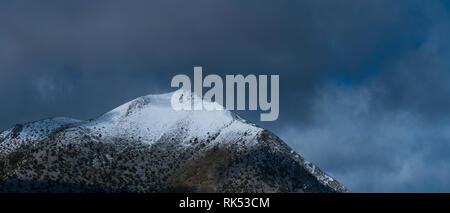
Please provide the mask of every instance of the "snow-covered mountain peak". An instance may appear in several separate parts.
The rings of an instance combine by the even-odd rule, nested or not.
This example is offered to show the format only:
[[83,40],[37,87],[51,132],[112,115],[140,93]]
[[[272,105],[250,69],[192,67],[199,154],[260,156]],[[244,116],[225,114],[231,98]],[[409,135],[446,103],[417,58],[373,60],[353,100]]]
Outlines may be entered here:
[[[140,111],[146,111],[147,115],[151,116],[160,110],[162,110],[167,113],[175,115],[182,116],[187,114],[191,114],[196,111],[202,113],[209,111],[204,108],[201,110],[177,110],[173,109],[171,102],[172,96],[177,93],[178,97],[180,97],[180,102],[183,107],[190,105],[191,107],[195,104],[199,103],[202,99],[193,93],[189,91],[183,90],[181,89],[174,92],[160,94],[154,95],[148,95],[137,98],[118,107],[105,114],[98,119],[100,120],[105,119],[107,120],[112,118],[115,119],[126,117],[134,113],[138,113]],[[218,111],[213,114],[218,114],[222,111],[223,114],[230,115],[230,113],[224,110],[220,104],[213,102],[203,101],[203,105],[208,106],[213,106],[222,110],[212,110],[212,111]]]
[[[255,133],[261,130],[253,125],[244,124],[244,120],[240,118],[232,112],[224,110],[176,110],[172,108],[171,101],[172,95],[177,92],[181,93],[182,104],[193,104],[197,101],[201,100],[192,93],[182,90],[178,90],[174,92],[156,95],[149,95],[138,98],[126,103],[83,125],[85,127],[97,132],[103,136],[115,138],[119,137],[132,136],[137,138],[148,144],[154,143],[159,139],[167,132],[178,132],[183,134],[187,142],[194,137],[198,139],[205,139],[221,131],[226,128],[234,128],[246,131]],[[218,104],[205,101],[203,104],[217,106]]]
[[[87,191],[92,190],[138,192],[190,191],[207,192],[346,192],[346,188],[312,164],[306,161],[276,136],[268,131],[244,120],[232,112],[225,110],[173,110],[171,101],[174,92],[157,95],[148,95],[135,99],[116,108],[95,119],[84,121],[66,118],[55,118],[22,124],[18,124],[0,134],[0,192],[9,191],[15,192],[32,191],[70,191],[74,190]],[[183,105],[202,100],[189,92],[178,90]],[[203,104],[216,107],[217,103],[207,102]]]

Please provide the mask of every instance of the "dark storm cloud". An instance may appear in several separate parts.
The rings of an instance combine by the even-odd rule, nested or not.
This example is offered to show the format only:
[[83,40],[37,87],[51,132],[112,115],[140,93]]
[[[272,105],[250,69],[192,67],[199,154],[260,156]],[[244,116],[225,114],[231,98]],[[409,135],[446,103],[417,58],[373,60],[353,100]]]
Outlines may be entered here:
[[[205,74],[279,74],[281,82],[280,114],[279,121],[260,124],[272,129],[304,155],[349,185],[352,190],[387,191],[397,190],[408,191],[409,184],[414,185],[410,190],[450,190],[443,177],[449,177],[443,170],[448,164],[443,152],[447,147],[445,129],[449,125],[446,119],[450,107],[448,81],[448,23],[447,6],[435,1],[364,1],[358,0],[336,1],[168,1],[1,1],[0,9],[0,130],[17,123],[53,116],[66,116],[84,119],[96,116],[126,101],[145,94],[171,91],[170,80],[176,74],[192,74],[194,65],[203,65]],[[244,116],[256,122],[258,113],[243,112]],[[426,173],[441,171],[442,176],[431,179]],[[353,105],[364,112],[354,115]],[[432,142],[426,144],[418,142],[419,138]],[[415,136],[408,136],[408,132],[413,132]]]
[[378,74],[365,81],[356,83],[342,82],[335,82],[323,87],[313,99],[313,119],[303,128],[288,126],[279,133],[307,158],[313,159],[327,171],[337,177],[355,192],[447,192],[450,188],[449,177],[450,159],[448,155],[450,151],[450,124],[449,120],[450,74],[449,52],[450,44],[447,39],[450,35],[449,28],[450,18],[440,12],[440,19],[429,27],[425,38],[414,48],[397,58],[381,65],[377,70]]

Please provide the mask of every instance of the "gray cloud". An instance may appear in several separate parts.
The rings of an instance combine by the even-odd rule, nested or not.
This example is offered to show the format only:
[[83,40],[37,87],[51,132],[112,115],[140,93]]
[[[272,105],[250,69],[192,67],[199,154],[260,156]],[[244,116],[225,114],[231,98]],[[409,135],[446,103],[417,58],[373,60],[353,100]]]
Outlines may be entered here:
[[373,104],[379,101],[374,94],[378,85],[367,87],[354,88],[342,87],[332,87],[324,89],[320,96],[315,101],[314,121],[307,127],[297,128],[290,126],[279,132],[281,137],[287,141],[306,158],[315,162],[332,175],[338,178],[354,192],[399,192],[448,191],[450,186],[446,180],[450,177],[448,171],[450,157],[444,153],[450,152],[449,136],[450,122],[430,122],[421,118],[421,115],[410,111],[395,112],[388,109],[379,110]]
[[[449,104],[448,71],[448,5],[437,1],[372,1],[350,0],[344,2],[325,1],[94,1],[80,1],[75,2],[47,1],[22,2],[18,1],[2,1],[0,5],[0,129],[9,128],[12,124],[54,116],[66,116],[83,119],[93,117],[133,98],[146,94],[170,91],[170,80],[175,74],[192,74],[193,65],[203,65],[204,74],[280,74],[280,116],[277,122],[257,123],[278,133],[303,155],[344,181],[355,191],[437,191],[450,189],[445,182],[447,161],[446,154],[446,133]],[[260,113],[238,112],[256,122]],[[431,177],[428,172],[435,172],[442,175]]]
[[381,74],[364,84],[337,84],[324,86],[313,100],[314,117],[307,127],[296,127],[290,126],[281,131],[280,135],[306,157],[316,162],[326,170],[338,178],[354,192],[447,192],[450,188],[449,177],[450,159],[446,153],[450,153],[450,122],[448,118],[448,102],[450,82],[448,56],[450,43],[444,41],[448,34],[448,19],[430,29],[428,36],[420,46],[397,60],[389,63],[380,69]]

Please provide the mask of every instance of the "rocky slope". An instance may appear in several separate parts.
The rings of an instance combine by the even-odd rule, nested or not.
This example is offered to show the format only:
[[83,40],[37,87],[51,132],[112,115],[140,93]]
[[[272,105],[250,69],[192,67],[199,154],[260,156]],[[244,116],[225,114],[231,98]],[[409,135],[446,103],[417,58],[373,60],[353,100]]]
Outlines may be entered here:
[[16,125],[0,134],[0,192],[347,192],[346,188],[297,154],[282,141],[270,132],[244,120],[233,113],[225,110],[217,111],[174,111],[170,104],[171,93],[159,95],[150,95],[135,99],[95,119],[84,121],[66,118],[56,118]]

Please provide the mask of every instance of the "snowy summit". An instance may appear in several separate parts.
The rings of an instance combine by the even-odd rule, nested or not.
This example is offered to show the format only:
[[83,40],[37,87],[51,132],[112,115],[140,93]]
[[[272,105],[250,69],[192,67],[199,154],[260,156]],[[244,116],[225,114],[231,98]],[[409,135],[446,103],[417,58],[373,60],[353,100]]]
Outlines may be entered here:
[[[0,192],[6,192],[347,192],[346,188],[312,164],[301,157],[276,136],[268,131],[253,124],[226,110],[209,110],[174,111],[171,106],[172,93],[157,95],[149,95],[135,99],[112,110],[95,119],[87,121],[65,118],[55,118],[16,125],[0,134]],[[215,105],[218,103],[205,103]]]

